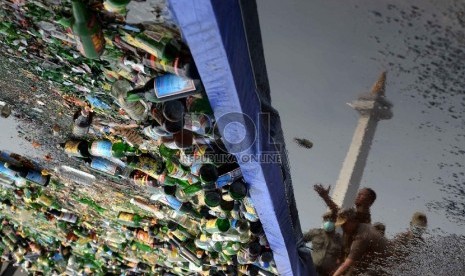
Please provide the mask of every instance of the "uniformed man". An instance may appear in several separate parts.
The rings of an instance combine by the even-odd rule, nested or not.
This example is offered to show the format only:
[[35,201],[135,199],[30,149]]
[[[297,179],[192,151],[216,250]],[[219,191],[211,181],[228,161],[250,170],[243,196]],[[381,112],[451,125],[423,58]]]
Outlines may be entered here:
[[[357,218],[360,223],[371,223],[371,216],[370,209],[375,201],[377,196],[373,189],[365,187],[365,188],[360,189],[355,200],[355,206]],[[330,186],[326,189],[320,184],[314,185],[314,189],[320,196],[325,202],[330,209],[337,214],[339,212],[340,208],[331,198],[329,194],[330,190]]]
[[343,230],[343,234],[348,237],[349,243],[343,245],[348,247],[347,256],[342,264],[337,269],[333,276],[346,275],[354,275],[365,272],[369,275],[377,275],[367,270],[368,264],[386,256],[388,248],[388,241],[370,224],[360,223],[357,217],[357,214],[354,208],[340,210],[335,225],[340,226]]
[[338,265],[342,260],[342,242],[341,235],[335,232],[335,215],[331,212],[326,212],[323,216],[323,223],[322,228],[318,228],[312,229],[305,233],[304,234],[304,242],[312,242],[312,253],[311,253],[314,265],[319,276],[328,276],[332,274],[338,266]]

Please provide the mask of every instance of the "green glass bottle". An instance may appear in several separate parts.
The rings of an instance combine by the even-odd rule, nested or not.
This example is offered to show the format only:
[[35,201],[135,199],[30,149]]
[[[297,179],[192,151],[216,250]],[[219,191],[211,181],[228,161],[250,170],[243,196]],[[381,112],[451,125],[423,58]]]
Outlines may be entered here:
[[171,149],[167,147],[163,144],[162,143],[159,147],[159,152],[162,157],[167,160],[171,160],[174,158],[178,158],[179,154],[179,150],[173,149]]
[[175,223],[171,221],[170,221],[167,226],[166,225],[168,231],[167,232],[176,237],[180,240],[183,241],[185,241],[189,239],[189,236],[186,236],[185,233],[184,233],[178,229],[178,225]]
[[242,200],[246,196],[248,191],[247,188],[246,183],[241,179],[232,183],[229,187],[228,191],[228,195],[231,199],[236,200]]
[[165,173],[163,173],[159,176],[158,181],[160,185],[169,186],[173,186],[177,185],[182,188],[189,187],[190,185],[188,181],[177,179],[170,176]]
[[214,115],[210,104],[208,99],[205,94],[202,97],[198,96],[191,96],[186,99],[186,103],[187,111],[191,113],[198,113],[210,115]]
[[206,185],[214,184],[214,183],[218,178],[218,171],[215,165],[210,163],[205,163],[207,164],[204,164],[200,167],[199,172],[200,180]]
[[74,21],[72,23],[71,27],[75,36],[76,41],[78,50],[80,51],[82,55],[88,58],[93,59],[99,58],[103,52],[105,48],[105,42],[104,37],[101,26],[97,19],[96,15],[91,12],[87,7],[85,3],[81,0],[72,0],[72,5]]
[[203,190],[203,187],[201,182],[197,182],[197,183],[192,184],[187,187],[183,190],[186,195],[191,196],[192,196]]
[[231,256],[236,255],[240,249],[241,248],[240,243],[236,242],[228,242],[224,244],[223,243],[222,249],[222,253],[226,255]]
[[221,201],[221,193],[217,190],[213,190],[209,191],[206,191],[205,194],[205,204],[209,207],[211,208],[219,206]]
[[149,53],[163,60],[170,61],[176,58],[179,54],[179,46],[175,40],[163,35],[163,33],[159,33],[151,31],[145,31],[142,33],[140,33],[135,36],[136,46],[140,47]]
[[230,216],[230,212],[234,209],[234,206],[235,202],[233,201],[229,201],[222,198],[219,205],[220,209],[226,214],[224,215]]
[[190,173],[190,169],[171,161],[167,161],[166,164],[166,169],[168,173],[168,175],[174,178],[191,182],[191,181],[195,181],[196,178],[192,175]]

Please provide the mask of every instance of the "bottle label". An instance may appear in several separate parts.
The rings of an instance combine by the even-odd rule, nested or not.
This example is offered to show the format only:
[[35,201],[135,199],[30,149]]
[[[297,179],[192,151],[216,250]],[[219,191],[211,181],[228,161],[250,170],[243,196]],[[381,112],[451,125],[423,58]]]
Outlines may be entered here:
[[41,204],[48,207],[52,205],[53,201],[48,197],[44,195],[41,195],[36,201]]
[[111,162],[102,158],[94,158],[91,163],[91,168],[95,169],[102,172],[112,175],[116,175],[116,174],[118,167],[116,164],[114,164]]
[[199,182],[200,181],[199,178],[191,174],[188,174],[185,180],[186,181],[191,185]]
[[180,77],[173,74],[167,74],[162,76],[155,78],[154,90],[157,97],[161,99],[167,97],[197,90],[194,84],[194,81],[189,79]]
[[173,167],[171,171],[170,170],[170,175],[171,177],[183,180],[188,180],[187,175],[188,177],[188,173],[180,168],[180,167],[174,164],[173,163]]
[[211,120],[208,116],[204,114],[192,113],[187,113],[184,117],[185,121],[184,128],[185,129],[189,130],[198,134],[204,135],[207,134],[207,131],[211,125]]
[[133,72],[131,69],[127,68],[127,69],[121,66],[120,66],[118,70],[116,71],[118,75],[131,82],[137,82],[138,77],[137,74],[133,73]]
[[217,229],[216,222],[218,221],[215,219],[211,219],[206,222],[205,227],[206,231],[216,231]]
[[146,157],[141,156],[140,158],[139,156],[139,161],[136,166],[139,170],[149,175],[154,178],[158,178],[159,177],[160,163],[156,160],[152,158]]
[[247,212],[253,215],[256,215],[256,212],[254,206],[253,208],[253,203],[252,203],[250,198],[249,197],[245,197],[244,199],[243,197],[242,203],[243,201],[243,205],[246,211]]
[[195,194],[201,191],[202,189],[201,185],[197,184],[192,184],[194,185],[191,185],[187,187],[183,190],[185,194],[190,196]]
[[40,172],[31,170],[32,171],[28,171],[28,173],[26,177],[26,179],[30,181],[40,185],[45,186],[47,182],[47,177],[43,176]]
[[69,213],[63,213],[61,217],[59,218],[62,220],[67,222],[74,223],[72,224],[76,223],[77,219],[77,216],[73,214]]
[[66,153],[70,156],[81,157],[83,156],[79,153],[79,149],[78,148],[81,141],[67,141],[64,148],[65,153]]
[[172,231],[172,234],[180,240],[183,241],[185,241],[189,238],[180,231],[178,230],[174,230],[176,231]]
[[9,169],[4,166],[4,163],[0,163],[0,173],[8,177],[12,180],[14,180],[18,178],[13,170]]
[[127,213],[123,212],[119,214],[118,219],[122,221],[130,222],[134,221],[133,220],[134,215],[130,213]]
[[126,12],[126,6],[124,5],[116,5],[108,1],[104,1],[103,5],[106,10],[112,13],[118,13],[125,14]]
[[200,172],[200,168],[202,167],[203,163],[196,163],[191,166],[191,174],[197,176],[199,176]]
[[94,141],[91,146],[90,153],[94,156],[101,157],[105,157],[109,158],[112,157],[112,144],[110,141],[104,140],[100,140],[102,141]]
[[239,167],[225,174],[220,176],[217,181],[216,184],[218,188],[221,188],[232,183],[236,180],[242,177],[242,173]]
[[141,186],[147,186],[148,184],[148,175],[146,174],[141,173],[139,174],[135,174],[133,178],[134,184]]
[[180,210],[181,206],[182,206],[182,202],[180,201],[175,197],[170,195],[166,195],[164,198],[163,203],[167,204],[167,205],[176,210]]
[[93,107],[96,108],[106,110],[111,108],[110,106],[101,100],[97,98],[90,95],[87,95],[86,98]]
[[197,146],[194,152],[194,157],[195,159],[199,159],[199,161],[201,157],[204,156],[208,148],[208,146],[206,145],[201,145]]
[[[81,52],[82,55],[88,57],[88,54],[91,58],[93,55],[97,55],[97,56],[102,54],[104,49],[105,43],[103,32],[99,31],[98,32],[91,35],[89,40],[79,36],[75,36],[77,49]],[[88,50],[92,49],[91,52],[86,52],[86,48]],[[85,47],[84,45],[91,46],[89,47]]]

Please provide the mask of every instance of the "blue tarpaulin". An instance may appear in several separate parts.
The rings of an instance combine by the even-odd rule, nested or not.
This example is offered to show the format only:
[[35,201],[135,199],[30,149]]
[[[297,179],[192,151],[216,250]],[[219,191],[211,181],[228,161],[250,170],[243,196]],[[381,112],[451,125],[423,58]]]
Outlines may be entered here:
[[250,186],[250,194],[274,254],[274,258],[280,275],[315,275],[309,251],[301,241],[302,235],[289,172],[287,157],[278,113],[271,107],[270,101],[269,88],[266,72],[255,0],[170,0],[170,5],[184,38],[189,46],[197,66],[207,94],[215,114],[220,132],[224,139],[228,150],[236,155],[245,179]]

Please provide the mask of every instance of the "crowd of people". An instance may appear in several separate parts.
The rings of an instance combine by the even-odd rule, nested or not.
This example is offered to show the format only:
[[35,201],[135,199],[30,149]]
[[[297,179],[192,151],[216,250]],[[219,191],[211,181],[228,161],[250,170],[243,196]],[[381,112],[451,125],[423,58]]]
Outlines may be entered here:
[[[408,231],[398,234],[392,239],[388,240],[385,234],[386,226],[380,222],[372,223],[370,208],[376,200],[376,192],[370,188],[363,188],[358,191],[354,208],[341,209],[330,197],[330,187],[325,188],[320,184],[316,184],[314,189],[327,205],[330,211],[323,214],[323,223],[321,228],[312,229],[304,234],[304,241],[311,244],[313,262],[317,272],[318,276],[330,276],[377,275],[385,275],[390,262],[398,262],[404,260],[408,255],[411,245],[417,245],[424,242],[423,235],[427,227],[427,218],[425,214],[420,212],[415,212],[412,217]],[[342,228],[342,235],[338,232],[337,227]]]

